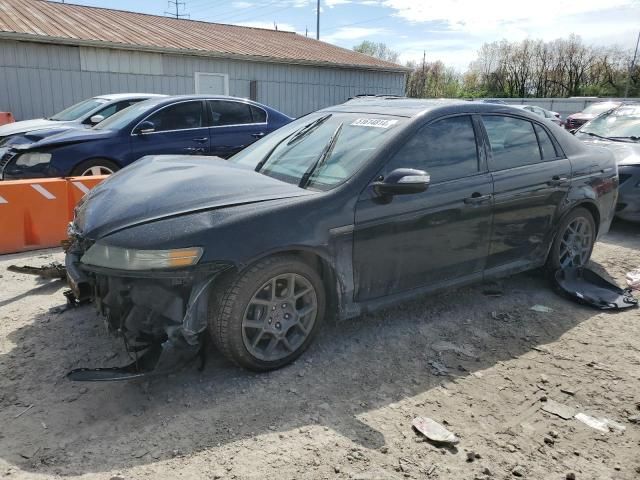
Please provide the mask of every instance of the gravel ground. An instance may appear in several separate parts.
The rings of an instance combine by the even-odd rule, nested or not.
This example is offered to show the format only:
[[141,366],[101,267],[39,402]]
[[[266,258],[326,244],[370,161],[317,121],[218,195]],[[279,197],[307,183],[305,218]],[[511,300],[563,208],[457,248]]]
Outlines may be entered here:
[[[183,478],[238,479],[505,479],[509,478],[566,479],[636,479],[640,478],[640,424],[633,422],[640,413],[640,309],[605,314],[573,303],[553,294],[539,273],[522,274],[502,282],[503,296],[493,297],[483,294],[486,284],[430,296],[351,321],[327,324],[317,341],[295,364],[276,372],[258,375],[236,368],[212,352],[203,373],[194,368],[152,380],[102,384],[73,384],[64,377],[69,369],[81,366],[102,366],[122,363],[121,344],[108,336],[91,306],[64,311],[63,282],[38,280],[5,271],[10,264],[43,264],[63,257],[56,251],[0,256],[0,478],[168,479]],[[592,264],[623,284],[625,272],[640,267],[640,227],[620,222],[596,247]],[[424,415],[444,424],[461,439],[456,448],[437,448],[412,431],[411,420]],[[616,421],[625,428],[602,433],[574,419],[564,420],[540,409],[552,399],[587,414]],[[533,304],[552,308],[547,314],[530,310]]]

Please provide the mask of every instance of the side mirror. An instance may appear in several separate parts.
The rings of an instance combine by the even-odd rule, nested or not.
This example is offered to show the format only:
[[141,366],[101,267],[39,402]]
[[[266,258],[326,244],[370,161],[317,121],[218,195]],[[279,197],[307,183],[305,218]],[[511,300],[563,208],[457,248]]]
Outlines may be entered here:
[[102,115],[98,115],[93,115],[90,119],[90,123],[93,125],[95,125],[103,121],[106,118]]
[[155,131],[155,126],[153,122],[147,120],[139,124],[134,133],[137,134],[146,134],[151,133]]
[[394,170],[384,179],[373,184],[373,189],[376,194],[381,197],[387,197],[395,195],[410,194],[420,193],[426,191],[430,183],[430,176],[427,172],[420,170],[405,168],[399,168]]

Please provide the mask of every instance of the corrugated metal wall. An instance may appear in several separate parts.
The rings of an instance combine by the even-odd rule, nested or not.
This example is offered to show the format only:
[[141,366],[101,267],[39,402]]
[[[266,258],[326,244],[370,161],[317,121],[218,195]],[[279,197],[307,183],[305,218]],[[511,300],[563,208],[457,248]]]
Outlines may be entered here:
[[257,80],[257,100],[295,117],[318,109],[345,101],[348,97],[362,93],[403,95],[404,91],[404,74],[384,72],[217,59],[203,57],[133,52],[111,51],[103,49],[0,40],[0,111],[11,111],[18,120],[48,116],[82,99],[101,94],[128,92],[141,92],[175,94],[189,94],[195,91],[194,72],[220,73],[229,74],[229,94],[249,98],[250,81]]

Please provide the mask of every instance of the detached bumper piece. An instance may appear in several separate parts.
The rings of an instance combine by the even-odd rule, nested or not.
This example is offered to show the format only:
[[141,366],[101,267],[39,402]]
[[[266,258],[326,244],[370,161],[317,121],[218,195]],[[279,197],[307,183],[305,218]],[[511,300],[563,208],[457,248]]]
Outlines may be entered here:
[[118,381],[168,373],[178,370],[199,357],[203,366],[208,312],[209,288],[212,281],[230,266],[225,264],[208,265],[196,270],[141,272],[119,271],[82,265],[73,253],[68,253],[66,261],[68,282],[78,299],[90,298],[104,318],[109,331],[122,338],[126,349],[133,361],[128,365],[116,367],[74,369],[66,375],[71,381]]
[[635,307],[638,305],[638,301],[632,294],[630,289],[623,289],[608,281],[589,269],[582,267],[580,268],[569,268],[557,271],[555,275],[555,287],[562,294],[578,302],[602,310],[617,310]]
[[150,345],[142,355],[130,364],[122,367],[82,368],[74,369],[67,374],[67,378],[73,381],[85,381],[94,382],[128,380],[137,378],[170,373],[183,367],[200,355],[202,361],[201,369],[204,365],[204,351],[202,347],[189,345],[177,346],[168,340],[163,343],[157,343]]

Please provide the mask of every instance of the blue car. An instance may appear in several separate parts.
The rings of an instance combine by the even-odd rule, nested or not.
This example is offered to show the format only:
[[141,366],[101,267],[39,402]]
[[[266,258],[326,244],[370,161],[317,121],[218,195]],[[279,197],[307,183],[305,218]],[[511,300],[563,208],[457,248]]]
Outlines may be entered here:
[[224,96],[176,96],[146,100],[134,105],[110,117],[90,130],[71,130],[60,133],[53,131],[48,136],[45,130],[31,137],[27,134],[14,139],[0,158],[0,179],[12,179],[110,174],[147,155],[168,154],[208,155],[228,158],[262,137],[290,122],[291,118],[273,109],[249,100]]

